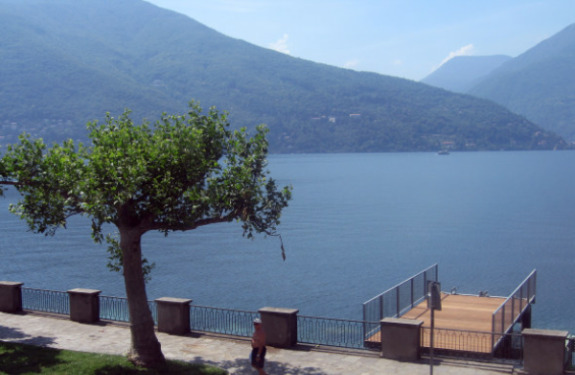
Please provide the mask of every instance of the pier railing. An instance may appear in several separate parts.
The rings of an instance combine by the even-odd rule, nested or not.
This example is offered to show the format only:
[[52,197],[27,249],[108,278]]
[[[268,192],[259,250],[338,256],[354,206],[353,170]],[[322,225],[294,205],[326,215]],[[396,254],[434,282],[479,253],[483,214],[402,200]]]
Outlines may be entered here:
[[509,296],[492,315],[492,332],[494,333],[493,337],[492,347],[496,346],[498,338],[511,330],[513,326],[531,304],[535,302],[536,290],[536,270],[533,270],[525,279]]
[[[438,265],[434,264],[426,269],[365,302],[363,305],[363,320],[367,322],[372,322],[379,321],[387,317],[399,317],[422,301],[426,297],[428,281],[438,281]],[[380,328],[375,328],[375,330],[366,330],[363,337],[367,338],[375,333]]]

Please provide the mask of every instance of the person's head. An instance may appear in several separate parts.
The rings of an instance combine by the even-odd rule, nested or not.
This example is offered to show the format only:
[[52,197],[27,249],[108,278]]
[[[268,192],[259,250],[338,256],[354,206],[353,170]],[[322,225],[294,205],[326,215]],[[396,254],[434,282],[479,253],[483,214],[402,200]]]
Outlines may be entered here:
[[255,328],[257,328],[261,327],[261,323],[262,325],[261,319],[257,318],[255,319],[254,319],[253,323]]

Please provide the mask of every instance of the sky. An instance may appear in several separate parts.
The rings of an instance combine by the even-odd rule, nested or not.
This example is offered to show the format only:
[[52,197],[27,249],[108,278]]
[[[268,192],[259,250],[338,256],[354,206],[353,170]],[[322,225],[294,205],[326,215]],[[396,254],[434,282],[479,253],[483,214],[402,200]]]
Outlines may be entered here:
[[575,0],[145,0],[158,6],[184,14],[225,35],[307,60],[360,71],[367,71],[415,80],[421,80],[454,56],[466,55],[479,56],[502,54],[515,57],[575,22]]

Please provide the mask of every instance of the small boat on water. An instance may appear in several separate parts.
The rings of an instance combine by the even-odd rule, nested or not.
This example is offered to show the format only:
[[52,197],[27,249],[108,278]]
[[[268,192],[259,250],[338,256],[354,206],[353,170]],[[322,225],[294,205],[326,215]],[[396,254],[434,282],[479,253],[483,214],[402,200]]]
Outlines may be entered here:
[[449,155],[449,151],[444,149],[443,149],[439,151],[438,154],[439,155]]

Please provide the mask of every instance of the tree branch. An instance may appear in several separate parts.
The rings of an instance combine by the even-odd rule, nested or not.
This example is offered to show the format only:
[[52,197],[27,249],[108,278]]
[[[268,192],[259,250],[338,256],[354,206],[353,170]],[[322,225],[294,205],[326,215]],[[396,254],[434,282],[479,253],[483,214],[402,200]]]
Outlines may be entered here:
[[16,186],[20,185],[20,183],[16,181],[8,181],[2,180],[1,182],[0,180],[0,185]]
[[230,222],[237,217],[238,213],[236,209],[228,214],[223,216],[200,219],[192,223],[182,223],[178,225],[168,225],[160,223],[154,223],[150,225],[150,230],[162,230],[183,231],[187,231],[195,229],[199,227],[212,224]]

